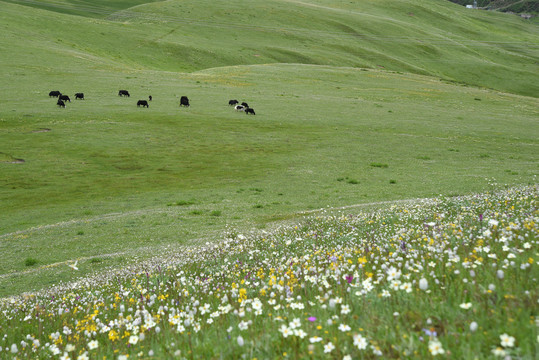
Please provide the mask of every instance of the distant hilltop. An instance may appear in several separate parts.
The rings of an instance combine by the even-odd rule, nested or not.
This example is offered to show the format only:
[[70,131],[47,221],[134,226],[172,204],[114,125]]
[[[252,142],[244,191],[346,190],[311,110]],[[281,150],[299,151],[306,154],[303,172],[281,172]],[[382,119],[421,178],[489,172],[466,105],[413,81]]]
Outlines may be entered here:
[[[476,0],[475,2],[477,7],[481,9],[515,13],[524,15],[535,16],[539,15],[539,1],[535,0]],[[459,4],[464,6],[469,5],[474,5],[474,0],[450,0],[451,2]]]

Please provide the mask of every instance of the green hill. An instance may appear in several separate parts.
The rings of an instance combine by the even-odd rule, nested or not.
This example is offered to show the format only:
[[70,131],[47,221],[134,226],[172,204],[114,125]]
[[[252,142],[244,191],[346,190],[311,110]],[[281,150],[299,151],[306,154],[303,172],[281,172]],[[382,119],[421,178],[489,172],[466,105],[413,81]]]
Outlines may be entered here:
[[[79,259],[85,272],[119,264],[136,256],[144,257],[168,247],[215,239],[226,227],[271,227],[272,222],[293,218],[304,211],[429,196],[463,194],[508,185],[535,183],[537,172],[539,68],[538,27],[517,17],[495,12],[471,12],[447,1],[391,1],[342,3],[329,1],[171,1],[143,3],[136,1],[21,1],[0,1],[1,46],[0,59],[0,213],[0,252],[6,255],[0,265],[0,295],[36,288],[72,278],[65,261]],[[233,98],[248,102],[256,111],[256,117],[237,112],[226,104]],[[65,109],[58,108],[48,92],[57,89],[73,98]],[[154,98],[148,109],[136,108],[136,101],[150,96]],[[179,97],[186,95],[191,99],[191,108],[179,108]],[[37,270],[45,268],[57,270],[44,280]],[[129,89],[132,98],[118,97],[118,89]],[[73,100],[75,92],[84,92],[86,100]]]

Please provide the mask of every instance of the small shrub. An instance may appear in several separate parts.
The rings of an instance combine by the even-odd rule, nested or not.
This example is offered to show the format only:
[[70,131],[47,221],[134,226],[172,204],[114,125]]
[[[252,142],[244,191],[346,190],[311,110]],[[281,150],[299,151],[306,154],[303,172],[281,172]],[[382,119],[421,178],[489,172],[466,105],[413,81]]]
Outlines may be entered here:
[[29,267],[32,266],[36,265],[38,262],[38,260],[34,258],[30,258],[30,257],[25,260],[25,266]]
[[397,181],[393,179],[390,179],[389,182],[391,184],[396,184]]
[[90,263],[94,264],[99,263],[101,263],[103,260],[100,258],[92,258],[90,261]]
[[381,168],[388,168],[389,165],[384,163],[372,162],[374,163],[370,163],[371,168],[372,167]]
[[78,230],[77,235],[84,235],[84,231],[79,231]]
[[195,204],[195,202],[193,201],[182,200],[178,201],[174,202],[176,203],[170,203],[166,205],[168,206],[186,206]]
[[352,184],[359,184],[359,181],[355,179],[349,179],[347,182],[347,183]]
[[210,215],[210,216],[214,216],[217,217],[222,215],[222,212],[219,210],[215,210],[211,212]]

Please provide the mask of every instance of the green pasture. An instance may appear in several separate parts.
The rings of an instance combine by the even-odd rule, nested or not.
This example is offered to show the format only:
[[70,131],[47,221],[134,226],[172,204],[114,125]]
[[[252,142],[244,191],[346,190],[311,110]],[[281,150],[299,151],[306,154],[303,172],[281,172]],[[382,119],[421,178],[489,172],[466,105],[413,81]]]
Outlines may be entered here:
[[[537,172],[539,102],[536,96],[539,90],[537,26],[506,14],[467,11],[444,0],[427,4],[417,1],[338,3],[331,2],[259,1],[248,2],[170,1],[140,5],[140,1],[91,2],[103,13],[82,11],[90,2],[49,2],[55,6],[28,7],[22,1],[0,2],[0,29],[2,33],[0,59],[0,254],[0,296],[28,291],[106,267],[121,265],[178,245],[218,240],[226,228],[271,228],[274,222],[294,218],[307,211],[429,196],[466,194],[504,185],[535,184]],[[254,117],[235,111],[227,104],[231,98],[246,102],[257,111]],[[48,92],[57,89],[72,97],[65,109],[58,108]],[[149,108],[137,108],[136,101],[154,96]],[[179,108],[179,98],[186,94],[192,103],[189,108]],[[80,15],[59,7],[58,3],[76,5]],[[66,263],[79,259],[79,272],[73,273]],[[129,89],[131,98],[118,97],[118,89]],[[74,100],[75,92],[84,92],[86,100]]]

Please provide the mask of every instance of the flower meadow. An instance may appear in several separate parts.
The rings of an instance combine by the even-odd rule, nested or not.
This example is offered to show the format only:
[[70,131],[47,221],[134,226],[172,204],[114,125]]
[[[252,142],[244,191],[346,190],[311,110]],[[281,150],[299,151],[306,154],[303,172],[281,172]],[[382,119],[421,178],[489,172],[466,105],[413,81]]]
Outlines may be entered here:
[[0,305],[0,359],[54,358],[59,359],[277,359],[402,359],[450,358],[455,359],[535,359],[539,351],[539,270],[537,187],[531,186],[468,196],[427,199],[354,214],[327,211],[307,217],[293,225],[287,224],[268,232],[241,233],[229,229],[222,238],[202,245],[174,249],[149,261],[111,270],[36,293],[3,299]]

